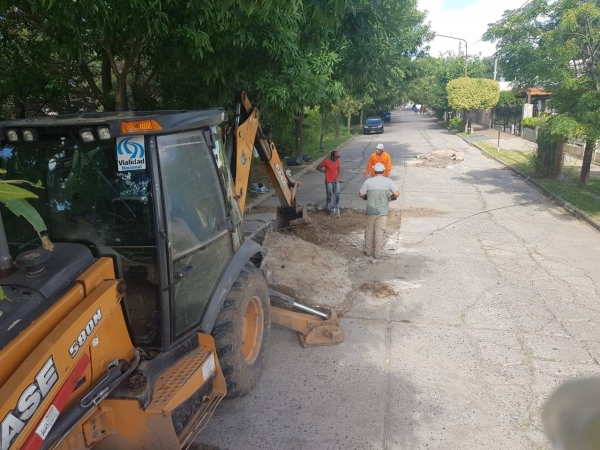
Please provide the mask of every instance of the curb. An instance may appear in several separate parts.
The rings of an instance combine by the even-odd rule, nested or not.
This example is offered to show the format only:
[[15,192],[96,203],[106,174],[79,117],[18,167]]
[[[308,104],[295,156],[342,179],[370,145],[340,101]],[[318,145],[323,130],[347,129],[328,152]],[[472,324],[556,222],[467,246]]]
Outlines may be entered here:
[[589,215],[550,191],[541,185],[534,179],[517,169],[507,164],[476,143],[477,142],[468,142],[463,137],[462,139],[469,144],[474,146],[491,158],[498,162],[520,177],[526,182],[540,191],[546,196],[550,198],[574,216],[583,221],[600,233],[600,223]]

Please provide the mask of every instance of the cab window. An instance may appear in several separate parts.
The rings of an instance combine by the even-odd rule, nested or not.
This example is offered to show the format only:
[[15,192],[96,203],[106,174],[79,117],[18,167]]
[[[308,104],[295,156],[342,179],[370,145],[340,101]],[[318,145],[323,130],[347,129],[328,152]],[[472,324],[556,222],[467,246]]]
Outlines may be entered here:
[[188,331],[192,329],[200,322],[206,306],[233,254],[231,235],[228,225],[231,221],[228,214],[221,180],[213,153],[207,144],[202,130],[161,136],[157,139],[167,217],[168,234],[171,245],[171,252],[174,286],[171,299],[173,339]]

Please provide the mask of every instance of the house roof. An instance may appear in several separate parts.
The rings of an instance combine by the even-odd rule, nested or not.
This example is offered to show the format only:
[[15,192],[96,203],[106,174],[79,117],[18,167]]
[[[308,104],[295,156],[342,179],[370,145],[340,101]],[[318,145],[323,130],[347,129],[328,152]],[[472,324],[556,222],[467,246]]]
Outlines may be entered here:
[[540,97],[551,96],[552,94],[551,92],[544,89],[545,88],[537,87],[529,87],[531,88],[523,89],[519,90],[517,94],[516,93],[516,97],[524,97],[533,96]]

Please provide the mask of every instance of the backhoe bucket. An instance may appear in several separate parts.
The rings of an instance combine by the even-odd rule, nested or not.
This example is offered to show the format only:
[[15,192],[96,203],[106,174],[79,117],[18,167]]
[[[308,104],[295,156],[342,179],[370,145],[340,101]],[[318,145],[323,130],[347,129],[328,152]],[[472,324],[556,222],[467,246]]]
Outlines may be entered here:
[[300,313],[277,307],[271,306],[271,320],[272,322],[297,331],[302,347],[312,347],[319,346],[336,345],[344,341],[344,335],[339,327],[336,313],[332,310],[322,308],[330,318],[324,319],[310,314]]
[[271,320],[272,322],[297,331],[299,336],[300,342],[303,347],[310,347],[330,345],[335,345],[344,341],[344,335],[339,327],[337,315],[334,310],[328,308],[322,307],[318,309],[296,302],[294,298],[270,289],[269,293],[272,301],[285,303],[288,307],[298,309],[305,312],[296,312],[289,309],[271,305]]
[[310,223],[306,207],[284,207],[280,206],[277,208],[276,219],[276,230],[286,229],[295,226],[302,225]]

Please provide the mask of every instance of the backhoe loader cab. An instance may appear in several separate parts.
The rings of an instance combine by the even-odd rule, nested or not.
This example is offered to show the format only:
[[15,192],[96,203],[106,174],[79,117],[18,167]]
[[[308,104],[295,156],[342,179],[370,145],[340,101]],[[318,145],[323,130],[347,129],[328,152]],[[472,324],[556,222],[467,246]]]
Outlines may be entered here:
[[209,418],[222,396],[244,394],[257,382],[270,325],[269,294],[265,280],[253,263],[260,260],[262,248],[252,241],[245,241],[241,227],[242,217],[232,173],[219,126],[225,121],[224,110],[136,113],[106,113],[36,118],[0,123],[0,161],[3,180],[25,180],[36,186],[24,185],[38,197],[28,199],[46,224],[48,237],[56,245],[53,251],[42,250],[36,230],[19,213],[18,202],[5,201],[0,207],[10,255],[0,255],[0,268],[5,272],[0,284],[7,298],[0,302],[0,450],[23,448],[179,448],[187,445]]

